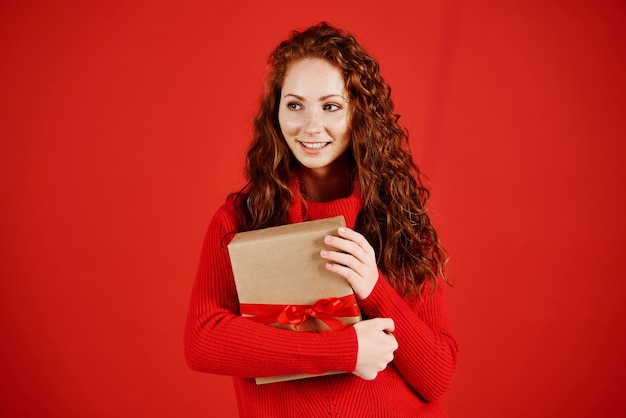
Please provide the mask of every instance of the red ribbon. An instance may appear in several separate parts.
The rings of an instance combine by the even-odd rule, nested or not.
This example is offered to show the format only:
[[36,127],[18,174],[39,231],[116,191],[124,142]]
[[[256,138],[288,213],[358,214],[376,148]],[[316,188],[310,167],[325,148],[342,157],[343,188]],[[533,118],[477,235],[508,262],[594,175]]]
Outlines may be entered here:
[[251,315],[247,317],[256,322],[267,324],[278,323],[282,325],[293,325],[295,329],[311,317],[319,319],[335,331],[348,327],[335,317],[353,317],[361,315],[354,293],[340,298],[333,297],[320,299],[312,305],[287,305],[265,304],[240,304],[240,310],[242,315]]

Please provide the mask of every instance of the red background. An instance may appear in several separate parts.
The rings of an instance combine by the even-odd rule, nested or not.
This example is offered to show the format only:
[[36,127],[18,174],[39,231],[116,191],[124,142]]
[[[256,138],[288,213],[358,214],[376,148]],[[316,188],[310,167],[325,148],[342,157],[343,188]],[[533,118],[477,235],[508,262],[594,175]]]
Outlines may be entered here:
[[432,187],[432,214],[451,255],[451,317],[462,347],[455,384],[443,401],[453,417],[554,417],[625,416],[626,402],[622,388],[626,372],[624,241],[626,109],[625,8],[622,1],[471,1],[382,3],[378,1],[283,3],[222,1],[56,2],[11,0],[0,3],[0,184],[1,196],[0,323],[1,417],[227,417],[236,415],[230,378],[190,372],[183,361],[182,331],[204,230],[218,204],[242,184],[242,163],[269,53],[291,28],[302,28],[324,19],[352,30],[379,61],[409,133],[413,150]]

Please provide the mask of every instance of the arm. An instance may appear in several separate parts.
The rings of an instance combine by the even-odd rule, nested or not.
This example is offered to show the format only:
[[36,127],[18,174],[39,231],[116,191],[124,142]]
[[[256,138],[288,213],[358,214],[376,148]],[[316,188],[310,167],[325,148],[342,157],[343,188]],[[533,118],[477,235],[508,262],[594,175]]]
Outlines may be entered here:
[[410,385],[427,400],[434,400],[443,395],[449,388],[456,366],[458,350],[457,342],[452,335],[447,314],[447,309],[443,284],[437,286],[437,291],[432,295],[428,292],[429,286],[420,295],[404,300],[389,284],[377,268],[373,249],[364,237],[356,232],[347,228],[339,228],[339,237],[326,236],[326,242],[340,251],[322,251],[321,256],[329,261],[327,268],[347,279],[361,300],[360,305],[365,315],[371,318],[390,318],[394,321],[395,329],[393,333],[398,343],[398,348],[395,354],[394,364]]
[[399,348],[395,353],[394,364],[410,385],[427,400],[434,400],[442,396],[450,387],[457,363],[458,349],[457,341],[452,334],[448,318],[444,284],[440,282],[435,293],[429,293],[430,286],[426,286],[422,294],[405,300],[394,290],[381,274],[370,296],[360,303],[363,312],[370,317],[384,317],[393,318],[395,325],[394,335],[398,342]]
[[287,331],[256,323],[240,316],[235,285],[226,247],[227,241],[221,240],[227,232],[236,230],[235,218],[232,203],[223,206],[216,214],[208,229],[203,246],[199,268],[192,292],[186,324],[184,345],[187,364],[194,370],[243,377],[258,377],[302,373],[318,374],[331,370],[351,372],[355,368],[357,353],[357,342],[354,327],[349,327],[342,331],[314,333]]

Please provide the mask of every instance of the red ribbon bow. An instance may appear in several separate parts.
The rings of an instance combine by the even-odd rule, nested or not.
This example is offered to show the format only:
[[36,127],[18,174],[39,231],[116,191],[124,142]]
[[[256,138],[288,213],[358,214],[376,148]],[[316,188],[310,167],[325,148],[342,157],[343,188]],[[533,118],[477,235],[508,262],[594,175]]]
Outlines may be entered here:
[[319,319],[335,331],[348,327],[335,317],[353,317],[361,315],[354,293],[340,298],[333,297],[320,299],[312,305],[241,304],[240,309],[242,315],[251,315],[247,318],[265,324],[278,323],[282,325],[293,325],[295,329],[311,317]]

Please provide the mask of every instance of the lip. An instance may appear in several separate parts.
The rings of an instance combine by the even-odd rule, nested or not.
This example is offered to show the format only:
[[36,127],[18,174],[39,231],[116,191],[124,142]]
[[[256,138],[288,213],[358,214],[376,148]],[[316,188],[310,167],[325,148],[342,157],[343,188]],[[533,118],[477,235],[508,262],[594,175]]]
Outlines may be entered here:
[[[323,150],[327,148],[330,143],[331,142],[314,141],[316,142],[310,141],[312,142],[302,141],[298,141],[299,144],[301,149],[305,152],[309,154],[318,154],[322,152]],[[311,146],[315,146],[313,147],[307,147],[307,145]]]

